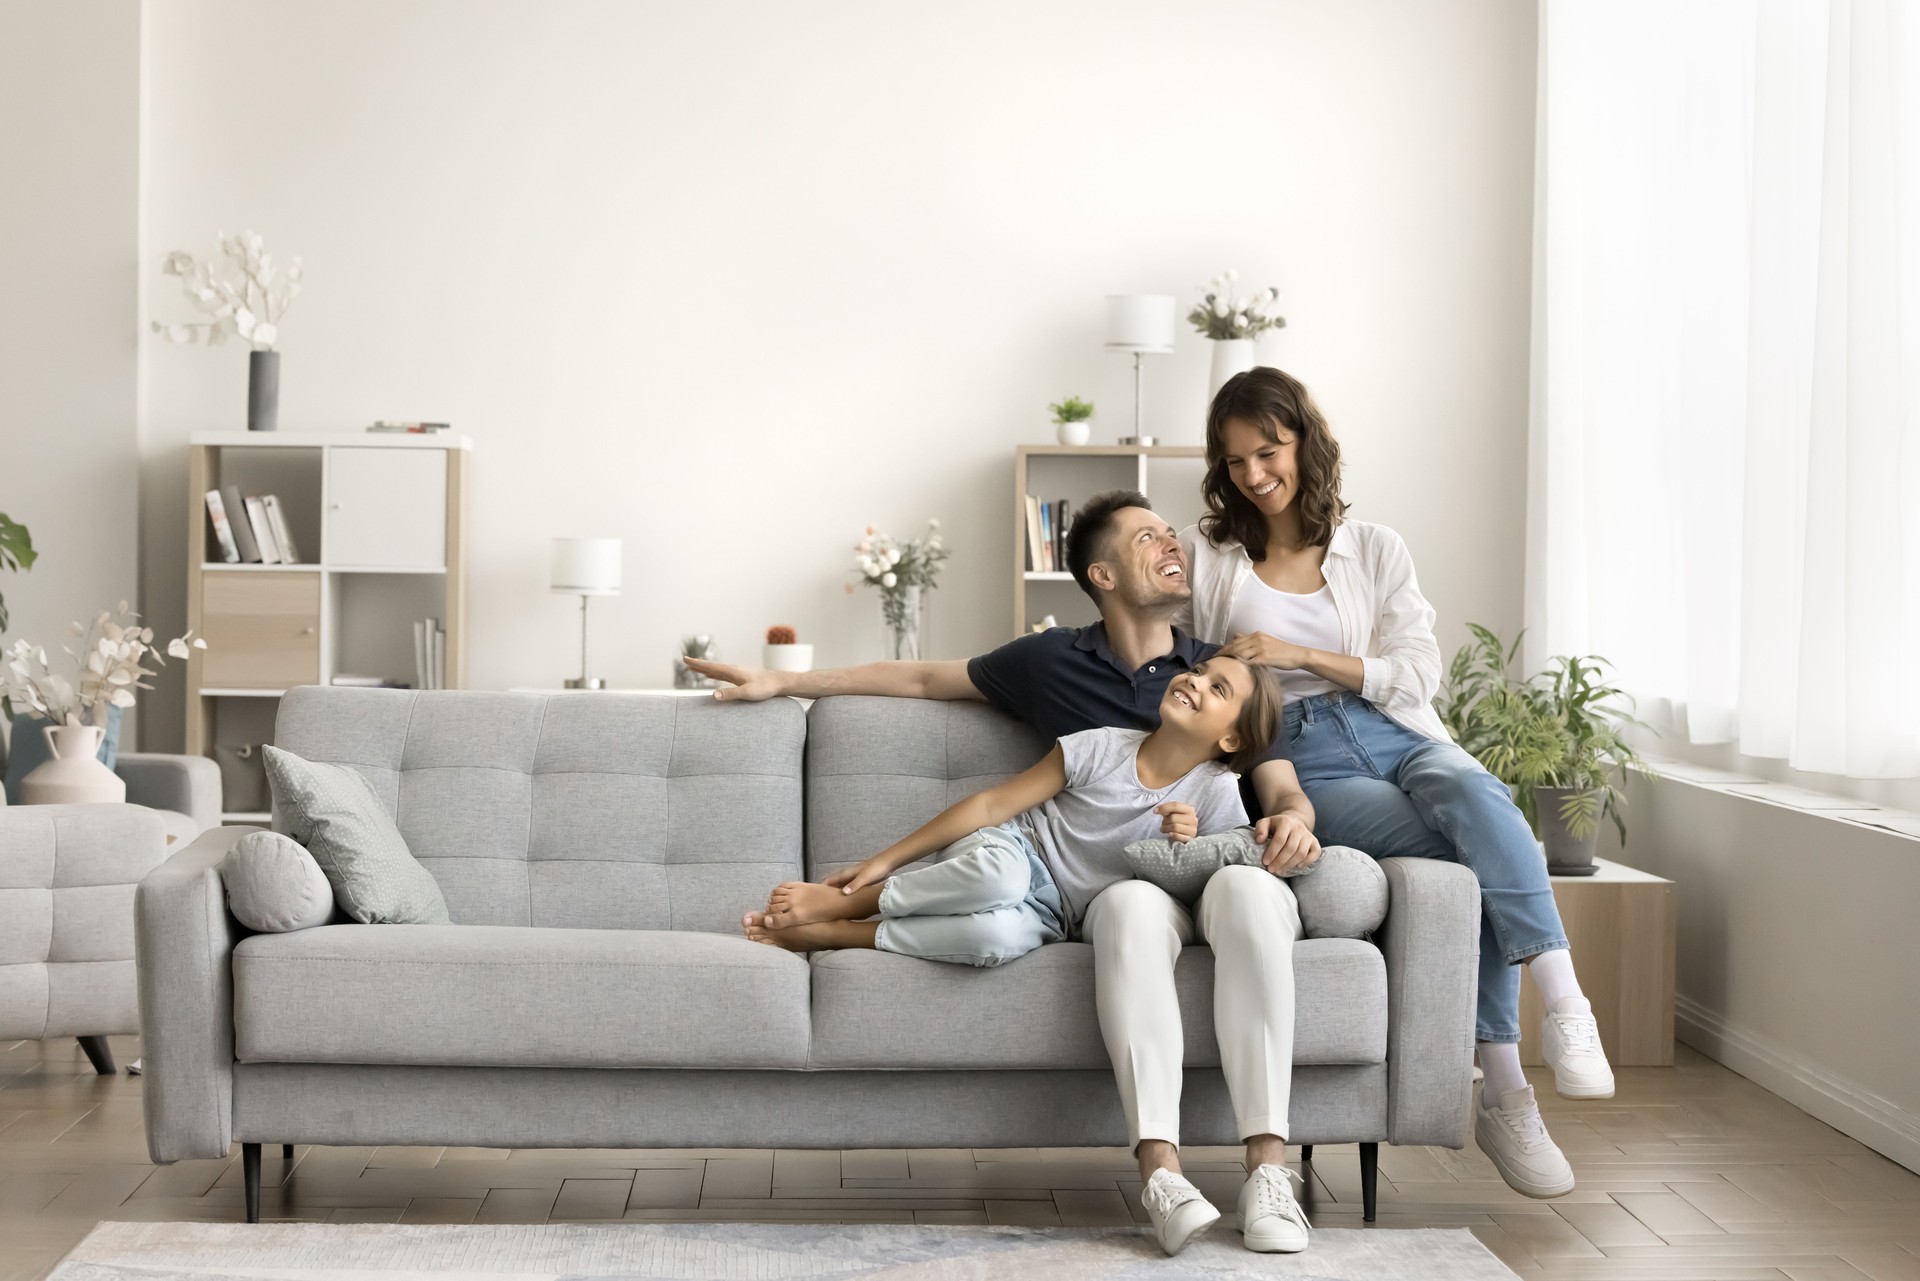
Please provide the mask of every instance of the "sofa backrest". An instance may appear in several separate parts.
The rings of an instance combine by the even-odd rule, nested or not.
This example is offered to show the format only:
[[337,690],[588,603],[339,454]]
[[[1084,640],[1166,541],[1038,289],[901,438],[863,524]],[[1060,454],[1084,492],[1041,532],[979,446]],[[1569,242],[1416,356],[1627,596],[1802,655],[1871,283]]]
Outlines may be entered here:
[[864,697],[836,697],[816,701],[809,710],[807,734],[807,866],[809,879],[818,879],[847,864],[864,859],[917,828],[952,803],[1033,765],[1052,744],[1022,723],[981,703]]
[[280,702],[275,742],[303,758],[351,766],[370,782],[414,853],[440,884],[454,923],[738,932],[740,913],[762,903],[772,886],[799,873],[802,839],[802,760],[806,718],[793,700],[740,704],[701,699],[585,692],[549,696],[475,691],[409,691],[310,686],[293,689]]

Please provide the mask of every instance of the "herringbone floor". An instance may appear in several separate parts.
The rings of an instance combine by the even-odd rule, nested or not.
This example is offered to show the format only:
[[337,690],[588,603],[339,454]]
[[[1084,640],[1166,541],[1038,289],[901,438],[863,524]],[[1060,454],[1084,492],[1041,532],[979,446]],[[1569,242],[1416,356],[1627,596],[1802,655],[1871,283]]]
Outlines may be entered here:
[[[1675,1069],[1623,1069],[1615,1100],[1576,1103],[1547,1096],[1548,1123],[1574,1163],[1580,1188],[1550,1204],[1511,1194],[1477,1150],[1382,1148],[1379,1227],[1466,1226],[1522,1276],[1536,1278],[1793,1278],[1797,1281],[1920,1281],[1920,1178],[1683,1046]],[[519,1151],[423,1148],[298,1148],[290,1169],[270,1146],[264,1168],[266,1217],[343,1222],[534,1222],[550,1220],[718,1220],[1123,1225],[1141,1218],[1132,1164],[1120,1150],[702,1151]],[[96,1078],[74,1041],[0,1046],[0,1281],[41,1276],[100,1219],[239,1220],[243,1200],[238,1157],[155,1167],[146,1162],[138,1077]],[[1357,1156],[1351,1146],[1316,1149],[1306,1204],[1317,1226],[1360,1226]],[[1233,1149],[1193,1149],[1186,1155],[1196,1182],[1229,1213],[1240,1182]],[[135,1038],[113,1040],[122,1064],[139,1054]]]

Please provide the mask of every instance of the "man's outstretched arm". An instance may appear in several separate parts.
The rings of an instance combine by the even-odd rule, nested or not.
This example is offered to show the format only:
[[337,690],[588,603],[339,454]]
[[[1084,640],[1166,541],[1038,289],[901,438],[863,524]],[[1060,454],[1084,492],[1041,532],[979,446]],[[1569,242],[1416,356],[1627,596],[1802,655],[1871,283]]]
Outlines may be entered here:
[[777,696],[817,698],[839,695],[867,695],[945,700],[986,700],[969,676],[967,660],[929,662],[885,661],[855,667],[791,673],[719,663],[697,658],[685,658],[684,662],[690,670],[727,683],[715,691],[717,701],[760,701]]

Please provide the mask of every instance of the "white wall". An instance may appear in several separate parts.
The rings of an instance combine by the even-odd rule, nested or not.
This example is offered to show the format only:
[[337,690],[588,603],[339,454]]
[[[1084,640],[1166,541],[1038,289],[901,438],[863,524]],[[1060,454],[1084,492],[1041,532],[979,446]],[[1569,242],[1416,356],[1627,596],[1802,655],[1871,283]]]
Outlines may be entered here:
[[[185,0],[152,7],[150,264],[173,247],[209,252],[216,229],[251,227],[306,262],[309,287],[283,328],[282,427],[356,430],[377,417],[445,418],[475,438],[471,674],[479,687],[557,683],[577,656],[577,604],[546,590],[547,540],[559,534],[626,538],[627,592],[594,610],[603,671],[618,684],[664,684],[679,635],[708,630],[731,657],[756,655],[764,626],[789,622],[833,665],[879,656],[876,601],[843,594],[850,545],[868,521],[904,535],[938,515],[957,550],[934,607],[935,655],[964,657],[1010,637],[1011,449],[1050,438],[1045,403],[1076,391],[1097,400],[1101,440],[1130,427],[1131,367],[1100,350],[1100,298],[1111,291],[1189,292],[1222,266],[1282,287],[1291,308],[1277,356],[1316,389],[1347,446],[1355,512],[1406,532],[1453,642],[1466,618],[1515,627],[1520,607],[1534,51],[1534,6],[1509,0],[1350,3],[732,4],[374,0],[280,5]],[[143,533],[155,549],[142,585],[157,618],[180,619],[187,434],[244,425],[245,357],[239,349],[154,348]],[[1198,443],[1208,355],[1192,335],[1149,368],[1149,431]],[[183,317],[185,303],[156,284],[152,315]]]
[[140,110],[140,0],[81,0],[56,5],[7,1],[0,6],[0,278],[0,509],[28,526],[41,559],[29,573],[0,575],[11,619],[6,638],[26,637],[50,648],[67,639],[67,624],[137,596],[136,376]]

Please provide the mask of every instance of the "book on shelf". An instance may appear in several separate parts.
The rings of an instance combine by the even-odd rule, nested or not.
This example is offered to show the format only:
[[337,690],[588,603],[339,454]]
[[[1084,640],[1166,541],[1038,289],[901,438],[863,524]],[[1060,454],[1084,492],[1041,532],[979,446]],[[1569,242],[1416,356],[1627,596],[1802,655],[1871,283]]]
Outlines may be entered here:
[[269,494],[262,498],[277,547],[284,563],[299,563],[300,559],[289,531],[282,504],[277,495]]
[[237,485],[229,484],[221,487],[219,491],[223,499],[223,505],[228,514],[240,561],[248,563],[259,563],[262,559],[258,543],[254,537],[244,500]]
[[280,564],[283,560],[276,542],[263,498],[256,496],[247,496],[244,501],[252,534],[259,548],[261,562],[265,564]]
[[224,562],[237,563],[241,558],[235,539],[235,532],[225,512],[225,506],[220,489],[207,490],[205,498],[209,518]]

